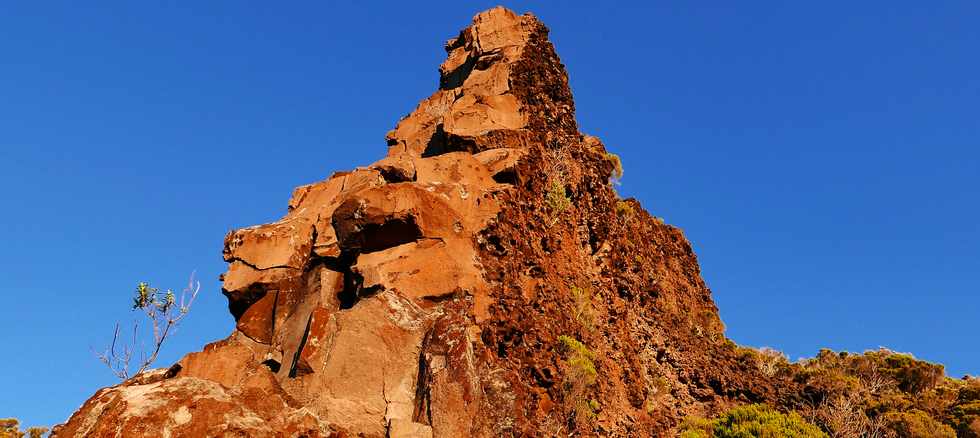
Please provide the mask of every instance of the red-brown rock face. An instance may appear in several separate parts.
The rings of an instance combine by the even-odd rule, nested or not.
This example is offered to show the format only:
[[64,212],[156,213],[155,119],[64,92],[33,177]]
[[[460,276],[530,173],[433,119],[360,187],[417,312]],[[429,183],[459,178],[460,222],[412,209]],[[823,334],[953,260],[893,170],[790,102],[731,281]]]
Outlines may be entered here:
[[[497,8],[478,14],[471,25],[446,44],[448,58],[441,66],[440,88],[387,134],[388,154],[378,162],[295,189],[286,215],[277,222],[236,230],[225,238],[224,258],[230,264],[222,281],[237,328],[229,337],[186,356],[167,371],[156,371],[98,392],[56,433],[60,436],[344,436],[441,437],[567,434],[572,431],[616,436],[667,433],[685,412],[712,411],[735,399],[757,400],[775,396],[771,387],[731,370],[736,366],[689,244],[679,231],[654,220],[633,201],[619,202],[608,182],[613,166],[599,140],[578,133],[565,71],[547,38],[547,30],[535,17]],[[576,391],[558,336],[574,336],[594,352],[598,379]],[[554,203],[556,196],[570,201],[566,208]]]

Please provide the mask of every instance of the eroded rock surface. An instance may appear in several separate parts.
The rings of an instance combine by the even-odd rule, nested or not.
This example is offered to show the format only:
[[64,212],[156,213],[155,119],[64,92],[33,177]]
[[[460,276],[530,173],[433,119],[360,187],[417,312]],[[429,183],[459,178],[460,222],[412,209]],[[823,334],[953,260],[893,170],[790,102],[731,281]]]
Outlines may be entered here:
[[[478,14],[471,25],[445,44],[449,56],[440,67],[440,88],[387,133],[387,155],[373,164],[295,189],[285,216],[277,222],[232,231],[225,239],[223,289],[237,325],[231,336],[188,355],[169,369],[100,390],[56,432],[60,436],[297,436],[436,437],[593,434],[616,436],[668,433],[686,412],[711,413],[737,400],[763,400],[777,396],[774,387],[739,367],[722,334],[721,325],[690,246],[679,231],[650,217],[635,201],[619,201],[608,182],[614,167],[599,139],[578,133],[566,73],[547,37],[547,29],[534,16],[497,8]],[[582,393],[569,392],[571,371],[560,350],[559,335],[575,336],[594,351],[599,379]],[[556,194],[570,203],[561,209],[552,202]],[[581,403],[590,403],[588,419],[582,414]]]

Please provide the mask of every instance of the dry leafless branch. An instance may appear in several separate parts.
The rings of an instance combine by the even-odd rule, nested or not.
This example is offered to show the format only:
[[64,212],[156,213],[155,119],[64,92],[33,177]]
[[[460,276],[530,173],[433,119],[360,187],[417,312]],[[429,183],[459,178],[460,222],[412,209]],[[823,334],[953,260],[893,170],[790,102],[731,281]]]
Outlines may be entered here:
[[[111,344],[101,353],[97,354],[98,359],[104,364],[119,378],[124,380],[142,373],[148,369],[156,359],[165,341],[173,332],[181,320],[187,315],[200,289],[200,284],[192,273],[187,286],[183,289],[178,302],[175,294],[170,289],[163,293],[144,282],[138,283],[133,301],[133,310],[141,310],[149,320],[152,330],[153,346],[148,354],[140,340],[139,321],[135,319],[132,328],[132,342],[123,342],[120,338],[120,324],[116,324]],[[130,373],[130,364],[138,353],[138,366],[135,372]]]

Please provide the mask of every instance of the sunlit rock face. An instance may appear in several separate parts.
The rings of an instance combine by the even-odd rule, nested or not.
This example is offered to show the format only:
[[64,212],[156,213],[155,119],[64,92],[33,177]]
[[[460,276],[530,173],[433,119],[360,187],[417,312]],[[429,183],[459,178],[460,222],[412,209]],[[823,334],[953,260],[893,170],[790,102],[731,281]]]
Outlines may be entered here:
[[[388,155],[375,163],[294,190],[286,215],[277,222],[232,231],[225,239],[224,258],[230,265],[223,277],[223,289],[236,322],[236,331],[228,338],[185,357],[166,375],[149,384],[134,381],[98,392],[58,433],[64,435],[114,436],[117,432],[156,436],[202,436],[214,433],[324,436],[333,433],[372,436],[460,436],[468,433],[480,390],[475,378],[473,351],[466,346],[479,340],[478,322],[487,315],[488,289],[477,253],[476,235],[499,211],[497,196],[513,187],[507,176],[524,152],[520,146],[487,137],[491,133],[502,138],[520,137],[527,120],[510,88],[511,64],[519,60],[537,19],[498,8],[477,15],[472,25],[446,44],[449,57],[441,67],[440,87],[387,135]],[[432,383],[420,388],[420,374]]]

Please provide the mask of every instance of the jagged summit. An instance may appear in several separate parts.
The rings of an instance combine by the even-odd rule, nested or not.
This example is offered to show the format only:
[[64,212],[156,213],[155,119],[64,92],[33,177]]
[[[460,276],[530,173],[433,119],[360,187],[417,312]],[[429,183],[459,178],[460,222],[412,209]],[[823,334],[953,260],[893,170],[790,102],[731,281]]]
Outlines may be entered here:
[[565,71],[547,37],[548,29],[532,14],[519,16],[504,8],[498,7],[476,15],[472,24],[446,43],[447,59],[440,67],[440,89],[423,101],[387,135],[390,156],[431,156],[452,151],[478,152],[503,147],[526,146],[536,132],[560,130],[566,133],[577,134],[574,116],[574,106]]
[[669,432],[686,413],[712,413],[737,401],[766,401],[777,396],[774,384],[740,363],[723,336],[721,323],[690,246],[680,231],[648,215],[634,200],[620,201],[609,184],[617,163],[598,139],[578,133],[566,72],[547,36],[549,30],[532,15],[496,8],[475,15],[472,24],[446,43],[447,59],[440,67],[439,88],[387,134],[388,154],[378,162],[294,190],[285,217],[273,223],[235,230],[225,238],[223,288],[237,326],[228,338],[208,345],[171,366],[98,391],[56,433],[60,436],[424,436],[547,436],[589,430],[612,436]]

